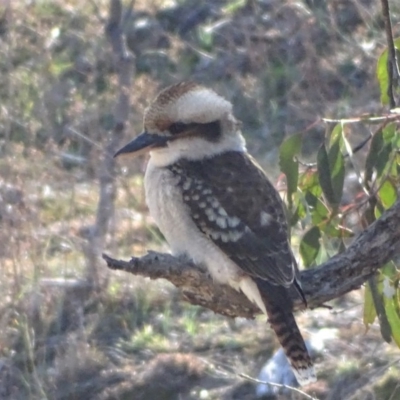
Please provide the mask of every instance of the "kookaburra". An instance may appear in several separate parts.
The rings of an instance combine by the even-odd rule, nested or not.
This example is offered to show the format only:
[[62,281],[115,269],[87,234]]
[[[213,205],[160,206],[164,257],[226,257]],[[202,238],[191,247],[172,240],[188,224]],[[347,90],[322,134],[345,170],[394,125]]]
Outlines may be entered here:
[[247,152],[239,123],[233,115],[232,104],[211,90],[192,82],[183,82],[164,89],[144,112],[144,132],[118,151],[115,156],[125,153],[150,153],[144,181],[147,203],[151,214],[170,246],[174,255],[187,255],[196,263],[205,265],[215,282],[229,285],[241,291],[265,313],[282,346],[301,385],[315,380],[314,369],[303,339],[292,313],[292,303],[289,291],[295,288],[305,302],[299,281],[297,265],[289,244],[286,219],[282,199],[261,168]]

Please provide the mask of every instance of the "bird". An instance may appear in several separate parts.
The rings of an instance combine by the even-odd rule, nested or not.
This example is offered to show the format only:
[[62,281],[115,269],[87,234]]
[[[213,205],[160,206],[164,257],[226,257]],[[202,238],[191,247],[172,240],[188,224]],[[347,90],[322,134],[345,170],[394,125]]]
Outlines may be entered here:
[[247,151],[240,121],[234,117],[232,103],[209,88],[193,81],[184,81],[163,89],[145,110],[143,121],[144,131],[115,153],[114,158],[123,154],[135,155],[149,153],[144,179],[145,195],[150,214],[161,231],[175,256],[187,256],[196,264],[205,265],[215,283],[230,286],[241,292],[265,314],[287,357],[300,386],[316,381],[314,366],[292,311],[292,298],[289,291],[294,291],[306,302],[301,286],[298,267],[289,243],[288,226],[283,201],[264,171]]

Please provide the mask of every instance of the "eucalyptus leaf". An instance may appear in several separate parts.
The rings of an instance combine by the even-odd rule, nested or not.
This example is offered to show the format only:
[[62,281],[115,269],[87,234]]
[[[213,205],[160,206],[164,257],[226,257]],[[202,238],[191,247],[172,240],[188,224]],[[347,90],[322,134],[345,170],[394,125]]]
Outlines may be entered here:
[[371,289],[369,283],[367,283],[365,287],[364,294],[364,303],[363,318],[363,322],[367,330],[368,330],[370,325],[375,321],[377,315],[373,300]]
[[287,183],[287,195],[289,207],[290,211],[293,207],[293,202],[292,195],[297,191],[297,187],[299,174],[299,170],[298,161],[294,160],[295,155],[299,153],[301,149],[302,139],[301,134],[297,134],[290,137],[284,141],[280,147],[279,158],[279,163],[281,171],[285,174]]
[[303,262],[306,267],[309,267],[315,264],[318,253],[320,249],[320,243],[321,235],[319,227],[314,226],[305,233],[300,243],[300,254],[302,258]]
[[[380,88],[381,98],[381,104],[385,105],[389,104],[389,100],[388,91],[389,85],[388,62],[388,51],[389,50],[385,49],[380,56],[377,63],[376,73]],[[397,50],[400,50],[400,38],[394,39],[394,45]]]
[[381,202],[384,208],[387,209],[391,207],[395,202],[397,199],[397,190],[393,183],[388,180],[385,180],[378,192],[378,195]]

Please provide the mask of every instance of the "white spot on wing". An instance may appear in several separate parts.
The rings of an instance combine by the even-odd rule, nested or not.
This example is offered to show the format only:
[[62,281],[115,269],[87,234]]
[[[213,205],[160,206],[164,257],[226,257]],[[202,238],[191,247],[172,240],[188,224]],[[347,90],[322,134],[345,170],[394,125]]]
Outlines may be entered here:
[[210,222],[211,221],[215,221],[217,219],[217,215],[216,214],[212,208],[207,208],[206,207],[205,212]]
[[269,214],[263,211],[261,211],[260,216],[260,222],[261,226],[266,226],[270,224],[273,220],[273,217]]
[[223,217],[217,217],[216,222],[217,224],[220,228],[225,229],[227,228],[227,219]]
[[229,232],[230,240],[234,242],[235,242],[241,238],[242,234],[242,232],[235,230],[233,230]]
[[183,185],[183,189],[185,190],[187,190],[191,187],[192,181],[190,179],[189,179],[185,180],[185,181]]
[[211,207],[216,208],[218,208],[220,205],[217,199],[213,198],[212,198],[210,202]]
[[218,213],[222,216],[227,217],[228,215],[225,210],[224,208],[220,207],[218,207]]
[[240,224],[240,219],[234,216],[235,217],[230,217],[227,219],[228,223],[228,226],[234,228]]

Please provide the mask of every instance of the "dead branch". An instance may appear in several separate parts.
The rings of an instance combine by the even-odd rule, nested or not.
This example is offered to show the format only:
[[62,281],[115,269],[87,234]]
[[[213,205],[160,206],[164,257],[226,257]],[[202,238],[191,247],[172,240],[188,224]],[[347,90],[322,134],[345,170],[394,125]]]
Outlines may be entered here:
[[121,144],[126,124],[128,120],[130,100],[129,93],[132,79],[134,72],[134,59],[133,55],[129,53],[126,47],[124,34],[122,28],[123,15],[122,10],[122,4],[120,0],[111,0],[109,16],[105,31],[111,46],[118,77],[118,84],[119,94],[117,98],[114,110],[114,125],[112,130],[109,134],[109,140],[105,147],[99,170],[99,200],[96,215],[96,220],[91,232],[88,245],[85,250],[85,254],[87,266],[87,279],[93,282],[95,287],[102,286],[104,279],[100,279],[98,261],[101,250],[104,246],[105,238],[110,229],[110,222],[114,214],[115,186],[115,161],[113,156]]
[[[383,265],[400,254],[400,199],[394,205],[357,237],[344,252],[333,257],[326,262],[314,269],[303,271],[301,275],[302,285],[310,308],[316,308],[331,300],[339,297],[353,290],[357,289]],[[156,279],[163,278],[168,280],[180,289],[185,299],[191,303],[208,308],[220,314],[232,317],[242,317],[251,318],[260,312],[258,308],[251,304],[243,294],[236,291],[227,286],[215,285],[203,267],[194,265],[187,260],[174,257],[168,254],[150,252],[143,257],[138,258],[134,257],[128,262],[114,259],[106,255],[102,255],[109,268],[116,270],[122,270],[133,274]],[[302,303],[300,299],[294,299],[294,310],[302,309]]]

